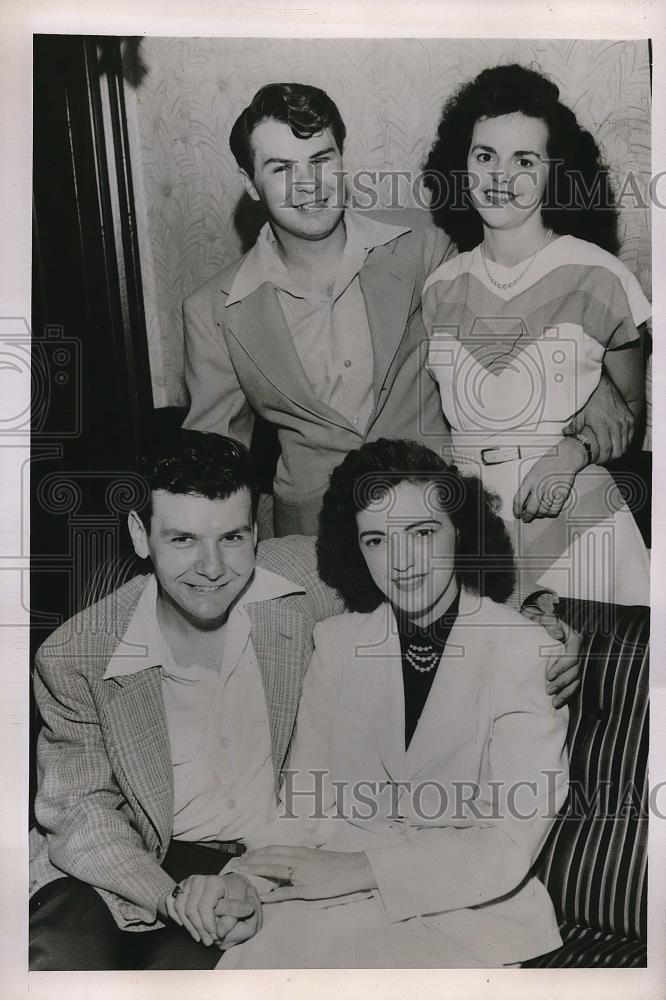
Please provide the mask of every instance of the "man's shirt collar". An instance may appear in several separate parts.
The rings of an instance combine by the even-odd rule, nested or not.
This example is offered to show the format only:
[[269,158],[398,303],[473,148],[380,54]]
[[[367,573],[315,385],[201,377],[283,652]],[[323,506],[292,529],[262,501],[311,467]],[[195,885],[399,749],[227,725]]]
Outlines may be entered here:
[[[292,289],[292,282],[287,268],[277,250],[277,241],[268,221],[261,230],[253,247],[246,255],[233,280],[226,302],[227,306],[241,301],[267,281],[287,291]],[[347,208],[343,216],[346,233],[346,243],[343,256],[353,253],[359,253],[359,271],[370,249],[388,244],[409,231],[411,227],[392,225],[372,219],[364,213]]]
[[[152,574],[138,601],[128,627],[118,647],[108,662],[103,679],[132,675],[154,666],[175,666],[170,648],[159,627],[157,616],[157,604],[158,590],[156,577]],[[281,576],[256,565],[251,583],[230,613],[230,618],[240,609],[249,604],[273,600],[290,595],[306,593],[303,588]]]

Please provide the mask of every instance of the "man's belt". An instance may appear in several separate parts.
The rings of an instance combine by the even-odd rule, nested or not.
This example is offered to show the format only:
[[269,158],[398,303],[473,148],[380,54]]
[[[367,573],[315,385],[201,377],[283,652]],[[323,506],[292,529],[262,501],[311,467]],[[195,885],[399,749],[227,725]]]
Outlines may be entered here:
[[198,846],[218,851],[231,856],[240,856],[245,853],[247,849],[243,841],[235,840],[224,841],[220,840],[208,840],[204,841],[196,842],[196,846]]
[[480,454],[481,460],[483,464],[488,466],[507,462],[525,457],[519,446],[506,446],[502,447],[494,447],[481,449]]

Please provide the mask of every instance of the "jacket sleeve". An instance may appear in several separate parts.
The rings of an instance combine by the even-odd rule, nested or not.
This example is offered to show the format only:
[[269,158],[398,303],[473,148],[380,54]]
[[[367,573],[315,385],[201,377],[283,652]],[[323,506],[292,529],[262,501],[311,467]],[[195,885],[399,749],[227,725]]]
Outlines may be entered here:
[[394,844],[365,849],[389,920],[393,921],[488,903],[516,890],[533,866],[566,795],[568,772],[565,741],[568,714],[554,709],[544,689],[542,662],[538,646],[543,643],[543,632],[534,640],[536,630],[524,629],[531,641],[519,638],[522,628],[511,633],[516,639],[511,666],[505,661],[494,676],[491,728],[477,794],[472,800],[471,789],[462,786],[452,821],[442,827],[420,827],[405,824]]
[[59,870],[97,888],[118,896],[118,905],[112,908],[120,914],[125,925],[161,926],[157,918],[157,903],[176,883],[160,866],[131,822],[132,809],[118,787],[106,749],[98,715],[88,684],[70,657],[54,654],[41,649],[36,657],[35,696],[43,722],[37,746],[38,789],[35,805],[35,815],[46,836],[50,861]]
[[208,302],[197,292],[184,301],[183,311],[185,365],[185,381],[190,398],[190,408],[184,423],[185,428],[231,436],[249,447],[254,423],[254,415],[243,392],[229,354],[223,332],[214,319],[212,304]]

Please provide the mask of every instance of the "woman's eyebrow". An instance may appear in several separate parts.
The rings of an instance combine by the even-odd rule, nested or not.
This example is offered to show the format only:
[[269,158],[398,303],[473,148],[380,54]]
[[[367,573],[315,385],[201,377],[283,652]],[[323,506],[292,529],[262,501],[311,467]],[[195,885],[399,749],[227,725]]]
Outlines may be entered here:
[[513,155],[518,156],[523,156],[528,155],[533,156],[539,159],[543,159],[542,158],[541,154],[534,150],[526,150],[516,150]]
[[[405,522],[401,519],[395,519],[395,526],[405,530],[409,530],[427,525],[441,526],[441,521],[437,517],[420,519],[412,522]],[[369,529],[359,533],[359,540],[371,535],[378,536],[385,536],[386,532],[379,529]],[[389,519],[388,529],[391,530],[391,523]]]
[[[541,160],[543,158],[540,153],[534,150],[515,150],[512,155],[515,156],[520,156],[531,155]],[[496,150],[491,146],[478,143],[471,147],[471,151],[478,149],[491,153],[496,153]]]

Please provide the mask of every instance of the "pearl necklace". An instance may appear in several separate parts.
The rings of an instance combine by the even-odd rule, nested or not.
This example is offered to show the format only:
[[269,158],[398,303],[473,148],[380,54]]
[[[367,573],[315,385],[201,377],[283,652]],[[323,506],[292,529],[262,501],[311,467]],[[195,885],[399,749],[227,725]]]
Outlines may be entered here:
[[422,646],[417,644],[412,643],[407,649],[405,656],[409,664],[416,670],[421,673],[427,673],[433,670],[441,657],[434,646],[428,643]]
[[529,259],[525,267],[512,281],[504,283],[497,281],[491,274],[487,262],[484,249],[484,241],[480,245],[480,251],[483,264],[488,278],[495,287],[501,290],[507,290],[513,287],[528,271],[537,256],[546,246],[553,234],[553,230],[549,229],[543,242]]

